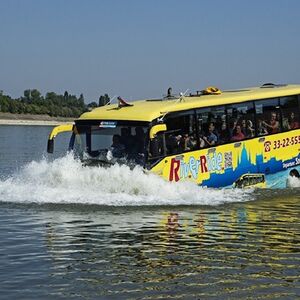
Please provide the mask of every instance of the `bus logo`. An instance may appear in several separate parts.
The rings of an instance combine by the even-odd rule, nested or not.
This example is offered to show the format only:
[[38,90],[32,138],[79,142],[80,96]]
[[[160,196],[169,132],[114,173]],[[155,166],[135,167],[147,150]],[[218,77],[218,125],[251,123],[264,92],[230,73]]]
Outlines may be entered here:
[[271,148],[271,142],[270,141],[266,141],[264,144],[264,151],[266,152],[270,152]]

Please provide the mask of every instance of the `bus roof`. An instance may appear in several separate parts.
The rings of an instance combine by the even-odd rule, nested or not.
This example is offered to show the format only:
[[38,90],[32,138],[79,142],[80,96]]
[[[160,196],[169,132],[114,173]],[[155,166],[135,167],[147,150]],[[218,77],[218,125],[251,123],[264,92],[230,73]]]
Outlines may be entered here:
[[238,90],[227,90],[218,95],[185,96],[180,99],[179,97],[170,99],[154,99],[142,100],[131,102],[132,106],[127,106],[119,108],[117,104],[99,107],[92,110],[81,115],[78,120],[115,120],[146,121],[150,122],[155,119],[169,113],[198,108],[237,103],[254,100],[287,96],[300,94],[300,85],[266,85],[268,86],[247,88]]

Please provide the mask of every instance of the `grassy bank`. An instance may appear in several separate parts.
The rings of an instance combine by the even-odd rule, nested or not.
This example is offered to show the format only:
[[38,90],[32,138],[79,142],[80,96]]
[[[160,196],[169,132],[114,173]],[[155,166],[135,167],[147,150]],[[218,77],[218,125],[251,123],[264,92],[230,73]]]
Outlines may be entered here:
[[45,115],[23,114],[16,114],[6,113],[0,112],[0,125],[28,125],[49,126],[54,126],[60,124],[67,123],[71,123],[75,120],[71,118],[55,117],[50,117],[49,115]]

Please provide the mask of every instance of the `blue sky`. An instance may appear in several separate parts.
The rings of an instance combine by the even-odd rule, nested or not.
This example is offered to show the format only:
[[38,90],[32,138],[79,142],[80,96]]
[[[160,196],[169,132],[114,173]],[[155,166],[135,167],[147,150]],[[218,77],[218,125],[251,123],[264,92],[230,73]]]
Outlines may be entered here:
[[73,94],[83,93],[87,102],[97,101],[100,94],[120,95],[128,99],[139,99],[149,97],[160,97],[170,85],[174,92],[200,90],[210,85],[225,89],[259,85],[266,82],[285,83],[300,83],[300,1],[296,0],[225,1],[161,0],[88,0],[84,1],[70,0],[0,0],[0,7],[0,91],[18,98],[26,88],[38,88],[43,94],[50,90],[61,94],[66,90]]

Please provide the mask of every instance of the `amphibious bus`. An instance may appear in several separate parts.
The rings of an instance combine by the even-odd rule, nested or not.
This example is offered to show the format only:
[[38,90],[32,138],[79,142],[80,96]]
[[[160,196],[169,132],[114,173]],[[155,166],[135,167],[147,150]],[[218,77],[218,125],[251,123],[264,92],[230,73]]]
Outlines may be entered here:
[[132,167],[139,165],[171,181],[191,180],[200,185],[209,187],[244,186],[243,180],[250,181],[261,186],[268,181],[268,176],[286,169],[300,167],[300,85],[273,84],[269,83],[258,87],[222,91],[213,87],[187,95],[173,95],[169,92],[167,97],[137,101],[129,103],[118,97],[118,104],[111,104],[96,108],[83,114],[71,125],[56,126],[49,135],[48,152],[53,152],[55,137],[59,132],[72,131],[69,149],[87,165],[96,165],[109,166],[115,164],[127,164]]

